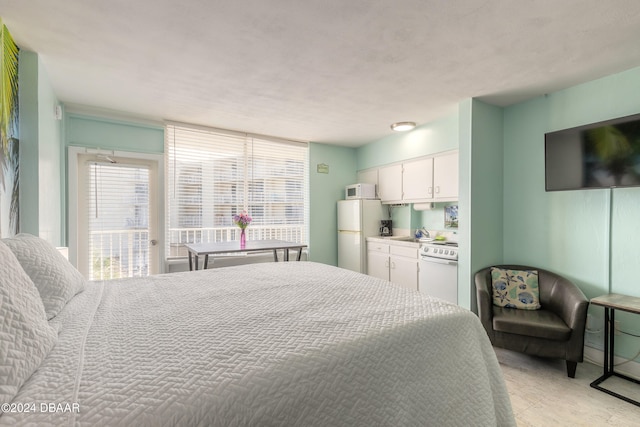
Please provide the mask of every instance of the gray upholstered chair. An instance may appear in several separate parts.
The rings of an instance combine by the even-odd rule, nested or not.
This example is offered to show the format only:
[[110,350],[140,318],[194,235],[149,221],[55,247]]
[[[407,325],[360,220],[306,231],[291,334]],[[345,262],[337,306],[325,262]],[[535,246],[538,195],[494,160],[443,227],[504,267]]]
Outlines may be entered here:
[[495,265],[499,268],[518,270],[537,270],[541,305],[540,310],[524,310],[512,308],[505,308],[493,305],[491,267],[480,270],[474,275],[477,294],[478,315],[491,341],[494,346],[542,357],[565,359],[568,377],[574,378],[577,364],[583,361],[584,334],[589,301],[584,294],[574,283],[552,272],[533,267],[514,265]]

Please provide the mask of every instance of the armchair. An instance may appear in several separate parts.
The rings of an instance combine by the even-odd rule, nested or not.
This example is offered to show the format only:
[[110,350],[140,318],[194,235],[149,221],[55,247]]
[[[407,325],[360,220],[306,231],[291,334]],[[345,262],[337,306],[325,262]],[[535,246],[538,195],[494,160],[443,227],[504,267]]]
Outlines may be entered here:
[[481,322],[494,346],[542,357],[558,358],[566,361],[567,373],[569,377],[574,378],[578,362],[583,362],[584,335],[589,301],[581,290],[572,282],[554,273],[539,268],[516,265],[497,265],[498,268],[518,270],[537,270],[540,302],[541,308],[537,310],[523,310],[493,305],[493,295],[491,267],[484,268],[475,274],[478,312]]

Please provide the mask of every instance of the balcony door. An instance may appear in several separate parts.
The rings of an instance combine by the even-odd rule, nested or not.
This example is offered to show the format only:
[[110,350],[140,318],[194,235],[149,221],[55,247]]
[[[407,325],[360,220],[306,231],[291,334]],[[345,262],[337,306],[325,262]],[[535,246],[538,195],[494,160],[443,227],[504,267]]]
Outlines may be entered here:
[[143,277],[160,272],[160,256],[159,252],[162,247],[161,234],[158,227],[161,208],[158,198],[159,190],[158,162],[152,159],[129,157],[123,153],[106,154],[85,152],[76,154],[77,178],[77,235],[76,256],[78,270],[90,280],[105,280],[129,277]]

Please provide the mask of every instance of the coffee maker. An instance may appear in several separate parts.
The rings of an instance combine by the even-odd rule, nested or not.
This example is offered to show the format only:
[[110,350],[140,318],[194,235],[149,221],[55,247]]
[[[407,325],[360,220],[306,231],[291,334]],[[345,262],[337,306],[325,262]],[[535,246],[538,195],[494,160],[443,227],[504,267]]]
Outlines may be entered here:
[[380,230],[380,236],[392,236],[392,221],[390,220],[381,220]]

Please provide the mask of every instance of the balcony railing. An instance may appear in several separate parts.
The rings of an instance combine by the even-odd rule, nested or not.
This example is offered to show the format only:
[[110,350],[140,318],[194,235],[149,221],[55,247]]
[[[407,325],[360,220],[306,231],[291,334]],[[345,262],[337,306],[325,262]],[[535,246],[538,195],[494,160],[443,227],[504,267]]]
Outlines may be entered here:
[[[186,257],[188,254],[183,245],[186,243],[200,243],[234,241],[240,239],[240,229],[236,226],[231,226],[227,227],[189,228],[169,229],[169,252],[168,257]],[[307,239],[305,226],[301,224],[299,225],[285,225],[279,226],[269,225],[263,226],[251,225],[246,230],[246,235],[248,240],[265,240],[269,239],[282,240],[294,242],[305,242]]]
[[[149,275],[149,229],[127,229],[123,230],[90,231],[90,245],[91,255],[89,273],[90,280],[105,280],[129,277],[140,277]],[[169,236],[170,240],[168,258],[187,257],[187,252],[183,245],[187,243],[214,242],[232,241],[240,239],[240,229],[236,226],[221,227],[169,229]],[[272,239],[296,242],[307,242],[306,229],[304,225],[260,226],[252,225],[246,229],[247,240],[263,240]]]
[[91,255],[89,273],[89,280],[105,280],[129,277],[140,277],[149,275],[149,229],[128,229],[124,230],[90,231],[90,247]]

